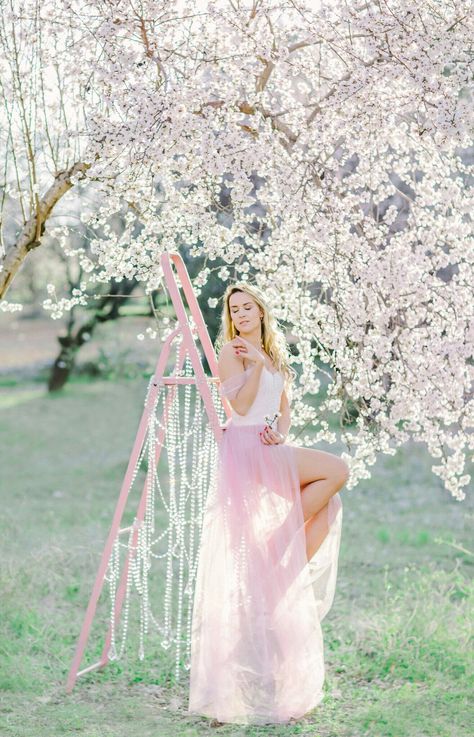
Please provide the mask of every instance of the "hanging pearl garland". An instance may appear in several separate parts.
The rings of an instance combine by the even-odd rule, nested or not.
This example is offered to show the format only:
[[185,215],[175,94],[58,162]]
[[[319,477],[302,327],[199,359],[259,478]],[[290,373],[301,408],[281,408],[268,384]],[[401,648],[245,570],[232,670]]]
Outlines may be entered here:
[[[161,647],[166,651],[174,646],[176,681],[180,678],[181,664],[186,671],[190,669],[192,615],[194,588],[199,552],[199,540],[207,496],[215,493],[218,456],[218,446],[208,421],[201,395],[196,384],[169,384],[161,383],[148,420],[144,443],[134,468],[129,494],[145,457],[147,461],[145,486],[146,498],[144,518],[140,525],[135,517],[126,543],[120,541],[120,533],[116,535],[105,578],[109,584],[111,639],[109,654],[110,661],[123,658],[129,626],[130,602],[135,591],[139,598],[139,659],[144,659],[145,641],[151,623],[159,634]],[[125,595],[121,614],[122,626],[120,647],[117,651],[115,612],[117,587],[120,576],[120,551],[122,547],[129,556]],[[164,593],[159,614],[154,615],[150,602],[148,580],[153,560],[164,565]],[[209,386],[220,424],[226,419],[216,382],[210,382]],[[157,466],[158,437],[164,431],[160,460],[166,458],[168,473],[167,484],[163,484],[164,475]],[[157,510],[166,512],[167,526],[155,537],[155,517]],[[175,363],[173,375],[195,376],[190,359],[186,357],[184,368],[179,371]],[[144,406],[149,406],[150,391],[154,385],[152,376],[148,385]],[[164,416],[164,405],[171,396],[167,417]],[[137,533],[136,547],[131,546],[135,529]]]

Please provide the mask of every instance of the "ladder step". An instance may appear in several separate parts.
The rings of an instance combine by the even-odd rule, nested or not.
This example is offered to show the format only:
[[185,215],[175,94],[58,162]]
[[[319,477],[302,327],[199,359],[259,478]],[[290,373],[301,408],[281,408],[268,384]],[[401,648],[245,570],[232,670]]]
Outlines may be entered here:
[[[159,382],[160,384],[167,384],[171,385],[178,384],[196,384],[196,376],[162,376]],[[217,376],[205,376],[207,383],[220,383],[220,378]],[[153,385],[157,387],[158,382],[153,381]]]
[[77,676],[80,676],[86,673],[101,667],[106,666],[107,662],[99,661],[98,662],[92,665],[77,672]]

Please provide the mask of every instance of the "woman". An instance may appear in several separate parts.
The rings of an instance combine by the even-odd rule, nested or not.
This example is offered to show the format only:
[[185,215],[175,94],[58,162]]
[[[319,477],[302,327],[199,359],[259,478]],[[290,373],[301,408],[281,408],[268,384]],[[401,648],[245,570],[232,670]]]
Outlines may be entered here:
[[233,413],[220,441],[216,483],[206,499],[193,604],[190,683],[188,712],[214,717],[214,727],[221,723],[258,724],[286,722],[311,710],[323,699],[324,665],[323,641],[320,623],[333,602],[342,522],[342,505],[338,491],[348,479],[348,465],[341,459],[329,453],[286,443],[290,423],[290,386],[294,373],[288,364],[285,340],[258,289],[245,283],[236,283],[225,290],[218,365],[221,395],[230,401]]

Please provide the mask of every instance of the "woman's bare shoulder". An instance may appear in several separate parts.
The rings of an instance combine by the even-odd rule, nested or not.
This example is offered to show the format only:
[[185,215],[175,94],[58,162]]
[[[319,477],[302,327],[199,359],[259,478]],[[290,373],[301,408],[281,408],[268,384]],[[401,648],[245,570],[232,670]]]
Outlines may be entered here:
[[231,341],[229,341],[223,345],[219,354],[218,363],[218,367],[219,375],[222,381],[225,380],[231,376],[236,374],[243,373],[244,369],[242,358],[238,357],[233,350],[231,343]]
[[225,358],[229,356],[230,355],[235,355],[232,348],[232,341],[227,341],[226,343],[222,344],[222,345],[219,350],[218,356],[218,360],[221,360],[221,358]]

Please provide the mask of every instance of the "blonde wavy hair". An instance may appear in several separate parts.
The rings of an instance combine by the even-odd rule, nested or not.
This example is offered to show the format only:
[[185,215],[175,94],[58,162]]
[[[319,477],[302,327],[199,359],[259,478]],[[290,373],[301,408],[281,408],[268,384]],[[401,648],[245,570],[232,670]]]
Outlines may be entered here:
[[229,304],[230,296],[236,292],[244,292],[252,297],[263,313],[262,326],[262,342],[265,351],[271,359],[274,365],[284,376],[284,387],[290,402],[291,400],[291,386],[296,376],[296,372],[289,364],[289,348],[283,331],[270,309],[261,290],[257,287],[244,282],[237,281],[227,286],[222,297],[223,302],[220,329],[215,344],[215,348],[218,354],[225,343],[229,342],[240,334],[232,321]]

